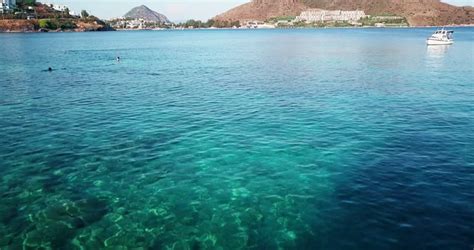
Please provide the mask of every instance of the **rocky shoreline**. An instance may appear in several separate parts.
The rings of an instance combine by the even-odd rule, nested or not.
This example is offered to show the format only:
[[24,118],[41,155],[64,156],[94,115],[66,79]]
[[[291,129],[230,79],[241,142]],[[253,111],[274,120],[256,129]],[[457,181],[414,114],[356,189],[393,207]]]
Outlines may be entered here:
[[68,23],[67,28],[66,26],[60,27],[63,25],[51,25],[51,27],[42,27],[41,20],[27,20],[8,19],[4,20],[0,20],[0,33],[23,33],[46,32],[80,32],[103,31],[116,31],[104,22],[98,19],[70,19],[60,20]]

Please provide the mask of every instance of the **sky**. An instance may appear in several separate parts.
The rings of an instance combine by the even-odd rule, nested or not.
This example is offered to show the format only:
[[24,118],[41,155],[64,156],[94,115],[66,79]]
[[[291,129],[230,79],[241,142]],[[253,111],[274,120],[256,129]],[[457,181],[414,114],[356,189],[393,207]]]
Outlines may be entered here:
[[[143,4],[154,10],[167,16],[171,21],[178,22],[191,19],[204,20],[210,19],[216,15],[236,6],[251,0],[49,0],[51,3],[68,5],[72,11],[78,13],[83,9],[87,10],[90,14],[97,16],[103,19],[108,19],[122,16],[132,8]],[[443,0],[444,2],[459,6],[468,5],[474,6],[474,0]],[[42,2],[49,2],[44,0]]]

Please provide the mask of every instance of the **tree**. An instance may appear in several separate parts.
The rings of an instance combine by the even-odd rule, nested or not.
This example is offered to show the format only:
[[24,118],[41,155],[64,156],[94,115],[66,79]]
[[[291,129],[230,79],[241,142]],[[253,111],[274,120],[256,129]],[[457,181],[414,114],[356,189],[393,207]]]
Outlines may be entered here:
[[40,19],[38,22],[40,28],[45,29],[49,28],[49,20],[45,19]]
[[190,19],[192,20],[189,20],[184,24],[186,28],[187,27],[200,28],[202,27],[202,22],[198,20]]
[[58,26],[57,22],[53,21],[49,19],[40,19],[39,22],[39,27],[43,29],[55,30],[59,27]]
[[89,13],[85,10],[82,10],[81,12],[81,16],[82,18],[86,18],[89,17]]
[[213,19],[209,19],[206,24],[207,27],[214,27],[215,21]]
[[240,21],[235,21],[231,23],[231,26],[234,27],[240,28],[241,26]]
[[36,2],[35,0],[18,0],[17,3],[18,5],[33,6],[37,3]]
[[70,12],[69,8],[65,8],[63,15],[66,17],[69,17],[71,15],[69,14]]

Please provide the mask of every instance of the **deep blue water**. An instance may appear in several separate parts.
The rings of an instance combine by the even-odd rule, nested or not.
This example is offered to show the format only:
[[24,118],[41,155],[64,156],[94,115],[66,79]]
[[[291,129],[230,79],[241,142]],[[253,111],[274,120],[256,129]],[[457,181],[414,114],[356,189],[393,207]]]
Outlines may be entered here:
[[[455,29],[456,43],[449,47],[427,47],[424,41],[434,29],[345,29],[236,31],[230,30],[36,34],[0,34],[0,249],[264,249],[473,249],[474,243],[474,28]],[[53,72],[43,71],[52,66]]]

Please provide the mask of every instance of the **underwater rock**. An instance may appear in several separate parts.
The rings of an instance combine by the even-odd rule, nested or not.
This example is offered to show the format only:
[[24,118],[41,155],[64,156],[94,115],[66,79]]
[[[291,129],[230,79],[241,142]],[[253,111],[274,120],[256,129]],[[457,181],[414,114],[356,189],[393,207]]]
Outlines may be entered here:
[[215,249],[216,245],[218,239],[217,236],[209,233],[208,234],[202,235],[199,239],[203,248],[208,249]]
[[[193,246],[193,250],[195,245],[192,244],[194,243],[190,243],[185,240],[180,240],[170,244],[166,245],[164,248],[164,249],[168,249],[185,250],[190,249],[190,246]],[[197,247],[198,245],[197,249],[201,249],[198,244]],[[212,249],[216,249],[218,248],[214,248]]]
[[56,204],[51,205],[35,214],[30,214],[28,217],[29,225],[21,231],[27,229],[27,233],[23,234],[23,247],[30,248],[43,248],[62,249],[71,243],[79,228],[83,228],[102,219],[107,214],[108,210],[107,201],[94,197],[75,201],[65,200],[57,200]]
[[67,243],[74,235],[74,229],[63,223],[59,222],[53,222],[51,223],[45,223],[37,227],[37,229],[26,233],[25,238],[23,242],[23,247],[40,248],[46,248],[61,249],[65,247]]
[[105,216],[105,218],[106,220],[111,222],[112,223],[116,223],[120,221],[124,218],[124,216],[118,213],[110,213]]
[[[102,249],[104,248],[103,241],[107,238],[103,237],[106,227],[88,227],[78,231],[75,237],[71,242],[73,246],[75,246],[79,249]],[[119,230],[121,229],[117,229],[115,230]]]
[[69,211],[69,207],[73,205],[70,203],[63,203],[61,204],[57,204],[50,206],[44,210],[39,212],[37,215],[37,219],[42,220],[56,220],[56,221],[71,217],[77,216],[77,214],[72,213]]
[[56,190],[57,187],[63,184],[62,180],[57,176],[53,175],[52,175],[42,180],[42,187],[45,192],[52,193]]
[[3,246],[6,246],[10,244],[13,238],[13,235],[8,232],[8,229],[6,225],[0,224],[0,249],[3,249]]
[[17,216],[18,213],[16,208],[13,206],[9,206],[3,205],[1,206],[0,207],[0,223],[7,224],[8,224],[10,220]]
[[142,230],[134,228],[138,230],[126,231],[119,231],[110,237],[104,240],[104,247],[112,249],[129,249],[131,246],[135,249],[141,249],[139,248],[145,249],[148,245],[147,239],[152,238],[147,233]]
[[107,214],[108,210],[108,204],[106,200],[104,199],[97,198],[93,197],[95,198],[90,198],[81,200],[76,202],[75,204],[77,208],[78,208],[80,212],[80,216],[85,223],[89,225],[100,220]]

